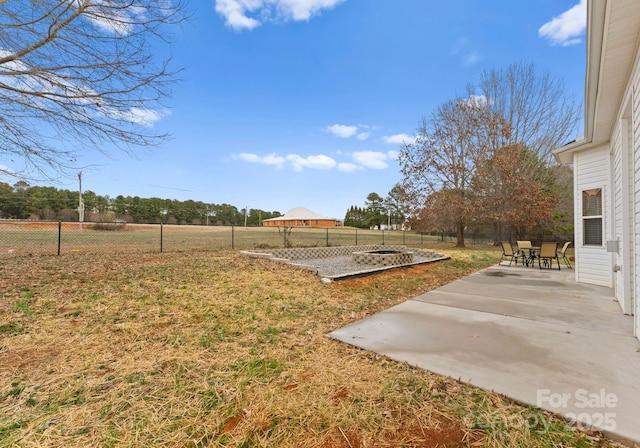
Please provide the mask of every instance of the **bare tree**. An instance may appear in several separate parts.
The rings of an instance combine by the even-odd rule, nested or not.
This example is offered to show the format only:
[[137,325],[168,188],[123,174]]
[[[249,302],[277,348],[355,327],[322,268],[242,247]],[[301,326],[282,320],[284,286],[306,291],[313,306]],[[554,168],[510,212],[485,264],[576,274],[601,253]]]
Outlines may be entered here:
[[161,143],[168,136],[153,129],[153,124],[164,115],[162,100],[170,94],[170,84],[176,80],[176,72],[169,69],[172,36],[170,26],[181,23],[184,18],[183,0],[140,1],[110,0],[0,0],[0,140],[0,154],[16,162],[24,163],[24,170],[52,168],[59,170],[74,166],[77,152],[91,149],[107,153],[115,147],[129,153],[136,147],[150,147]]
[[536,153],[542,162],[552,162],[552,151],[573,139],[582,115],[580,102],[567,94],[562,80],[551,75],[547,72],[538,72],[534,63],[519,63],[510,65],[505,69],[494,69],[483,72],[477,85],[469,84],[468,89],[469,95],[484,98],[494,111],[503,117],[511,130],[509,143],[515,145],[523,145]]

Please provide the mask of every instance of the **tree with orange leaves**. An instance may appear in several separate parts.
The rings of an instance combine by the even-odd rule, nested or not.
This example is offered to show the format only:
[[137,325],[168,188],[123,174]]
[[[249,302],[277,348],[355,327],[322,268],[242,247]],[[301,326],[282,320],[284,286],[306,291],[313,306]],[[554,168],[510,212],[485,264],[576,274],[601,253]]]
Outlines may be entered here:
[[496,236],[500,235],[499,229],[500,225],[509,225],[520,239],[526,231],[550,219],[553,211],[560,199],[560,193],[552,170],[531,150],[525,146],[515,144],[493,150],[491,159],[479,166],[477,170],[473,188],[479,212],[477,216],[478,221],[492,223],[496,231]]

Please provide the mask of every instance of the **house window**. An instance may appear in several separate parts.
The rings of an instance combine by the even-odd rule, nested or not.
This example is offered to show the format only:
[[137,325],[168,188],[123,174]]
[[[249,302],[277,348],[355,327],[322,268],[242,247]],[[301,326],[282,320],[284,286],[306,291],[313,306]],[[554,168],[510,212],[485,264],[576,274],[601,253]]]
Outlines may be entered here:
[[591,189],[582,191],[582,208],[583,230],[583,244],[593,246],[602,246],[603,239],[602,234],[602,189]]

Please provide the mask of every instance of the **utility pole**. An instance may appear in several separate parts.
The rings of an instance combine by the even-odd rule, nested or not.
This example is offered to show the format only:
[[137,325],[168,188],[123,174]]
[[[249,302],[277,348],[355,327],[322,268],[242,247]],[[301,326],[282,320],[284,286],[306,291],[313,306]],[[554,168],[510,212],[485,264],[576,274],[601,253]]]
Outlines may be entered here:
[[78,172],[79,186],[79,204],[78,209],[80,226],[80,230],[82,230],[82,224],[84,220],[84,204],[82,194],[82,172]]

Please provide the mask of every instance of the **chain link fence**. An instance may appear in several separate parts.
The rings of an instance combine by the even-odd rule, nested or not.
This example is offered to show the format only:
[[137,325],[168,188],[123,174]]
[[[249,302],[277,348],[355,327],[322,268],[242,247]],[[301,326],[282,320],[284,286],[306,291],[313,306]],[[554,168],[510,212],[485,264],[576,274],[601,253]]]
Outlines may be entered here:
[[[380,244],[418,246],[439,241],[450,242],[456,239],[442,234],[431,235],[399,230],[366,230],[350,228],[275,227],[198,226],[155,224],[133,224],[121,222],[99,223],[55,222],[0,220],[0,255],[57,255],[78,253],[133,252],[149,253],[222,249],[248,249],[265,248],[338,246]],[[491,242],[486,238],[482,239],[470,235],[469,243],[478,244]]]
[[[317,247],[367,245],[376,244],[418,246],[431,243],[456,243],[456,233],[442,232],[428,234],[413,231],[391,230],[368,230],[345,227],[325,228],[303,227],[261,227],[147,224],[134,224],[122,222],[94,223],[0,220],[0,255],[27,255],[42,254],[57,255],[77,253],[134,252],[149,253],[223,249],[260,249],[290,247]],[[476,232],[467,232],[465,244],[478,245],[493,245],[496,237]],[[555,241],[560,244],[573,239],[570,235],[534,234],[524,238],[534,241]]]

